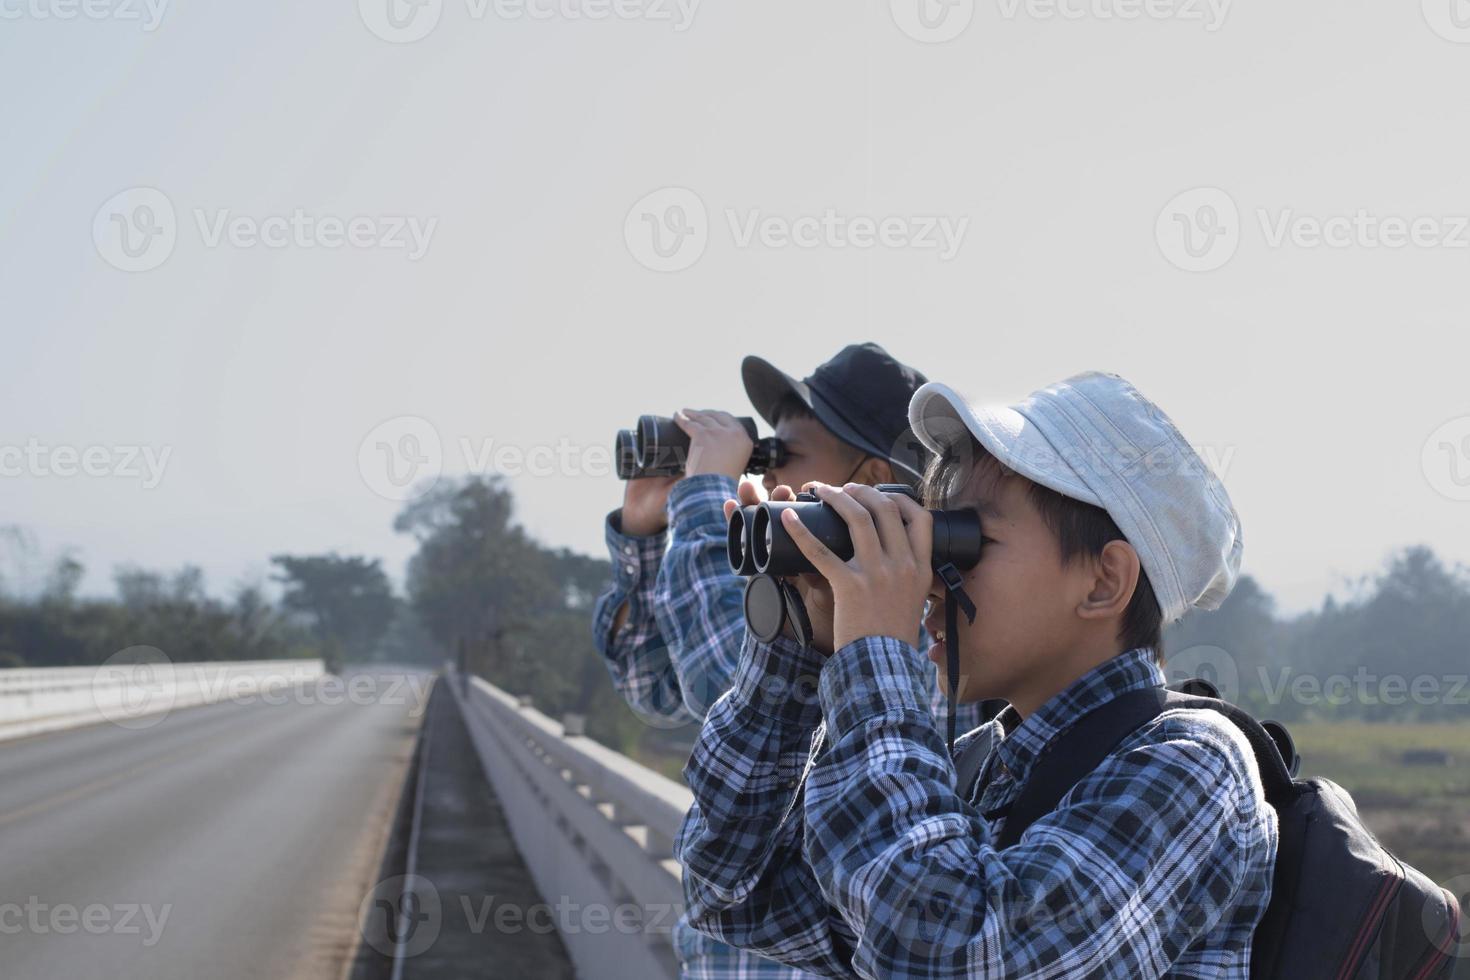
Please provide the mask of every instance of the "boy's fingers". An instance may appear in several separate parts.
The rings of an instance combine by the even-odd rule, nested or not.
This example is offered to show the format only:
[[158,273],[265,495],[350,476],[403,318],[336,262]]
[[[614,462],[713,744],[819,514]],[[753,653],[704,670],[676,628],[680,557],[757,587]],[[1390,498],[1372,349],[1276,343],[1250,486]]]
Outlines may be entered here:
[[676,412],[672,417],[676,425],[687,435],[693,436],[698,427],[698,423],[688,414],[688,410],[681,410],[680,412]]
[[786,485],[778,485],[770,494],[770,500],[781,502],[790,501],[795,499],[795,493],[792,488]]
[[896,499],[905,524],[909,546],[920,568],[929,569],[932,563],[933,517],[925,508],[911,499],[898,495]]
[[866,485],[850,485],[844,488],[845,492],[868,510],[873,520],[882,549],[890,557],[901,557],[909,552],[909,540],[903,524],[902,513],[895,504],[893,495],[886,494]]
[[882,549],[872,518],[867,509],[849,494],[835,488],[824,486],[817,491],[821,500],[832,508],[846,523],[853,543],[854,557],[866,563],[879,557]]
[[739,502],[732,500],[726,500],[723,504],[723,509],[725,520],[729,521],[734,511],[740,506]]
[[834,576],[846,573],[846,565],[804,526],[794,511],[788,509],[781,512],[781,520],[796,546],[822,576],[830,581]]
[[759,503],[759,495],[754,484],[748,480],[744,480],[740,482],[738,493],[739,501],[741,506],[752,506]]

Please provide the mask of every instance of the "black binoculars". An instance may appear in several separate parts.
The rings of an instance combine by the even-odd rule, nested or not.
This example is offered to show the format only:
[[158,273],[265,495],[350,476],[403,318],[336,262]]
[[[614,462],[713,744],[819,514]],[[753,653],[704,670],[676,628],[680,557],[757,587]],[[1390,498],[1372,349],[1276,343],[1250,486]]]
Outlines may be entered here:
[[[683,474],[690,447],[690,438],[671,418],[644,414],[638,420],[636,428],[620,430],[616,437],[614,452],[619,479],[626,480],[649,477],[678,476]],[[784,464],[785,449],[776,437],[758,438],[755,420],[747,417],[737,419],[755,445],[744,472],[759,475]]]
[[[812,493],[799,493],[795,501],[779,502],[768,501],[738,509],[732,513],[727,530],[727,553],[732,570],[743,576],[757,575],[786,576],[815,572],[815,568],[801,552],[780,519],[784,510],[796,510],[803,526],[844,562],[853,557],[853,546],[847,524],[836,511]],[[982,539],[978,515],[972,510],[945,511],[930,510],[934,519],[933,530],[932,563],[937,568],[950,563],[962,570],[972,568],[979,561]],[[904,495],[917,500],[917,493],[906,484],[883,484],[876,487],[880,492]]]
[[[770,643],[789,623],[803,646],[811,642],[812,629],[805,607],[795,588],[784,577],[816,571],[781,523],[781,511],[796,509],[802,524],[842,561],[850,560],[854,551],[848,527],[839,513],[812,493],[802,492],[791,502],[766,502],[733,511],[727,529],[727,556],[734,573],[749,577],[743,599],[746,624],[756,639]],[[933,511],[932,563],[936,570],[951,564],[950,575],[973,567],[979,561],[983,541],[978,515],[974,510]],[[901,494],[917,500],[917,493],[907,484],[883,484],[876,487],[879,492]]]

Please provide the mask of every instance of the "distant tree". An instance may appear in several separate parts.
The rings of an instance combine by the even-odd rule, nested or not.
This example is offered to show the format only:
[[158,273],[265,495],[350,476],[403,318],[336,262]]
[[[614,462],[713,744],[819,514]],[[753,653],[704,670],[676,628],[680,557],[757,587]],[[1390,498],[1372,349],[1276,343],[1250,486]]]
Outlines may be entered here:
[[498,477],[472,476],[459,481],[441,481],[433,490],[408,504],[395,521],[394,530],[412,535],[420,545],[407,566],[407,593],[416,615],[444,652],[450,650],[456,636],[483,637],[525,625],[550,608],[561,608],[565,603],[560,584],[553,577],[549,558],[513,520],[512,494]]
[[390,584],[378,560],[355,556],[342,557],[334,553],[314,556],[275,555],[270,559],[280,570],[275,579],[283,585],[282,605],[287,611],[301,615],[313,626],[319,640],[324,644],[334,640],[340,644],[347,658],[353,660],[368,659],[393,616],[393,598]]

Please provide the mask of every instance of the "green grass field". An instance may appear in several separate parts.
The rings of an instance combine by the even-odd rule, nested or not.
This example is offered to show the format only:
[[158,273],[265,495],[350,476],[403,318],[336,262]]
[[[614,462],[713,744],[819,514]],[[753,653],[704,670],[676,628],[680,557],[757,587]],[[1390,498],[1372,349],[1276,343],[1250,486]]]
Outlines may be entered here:
[[[1300,777],[1325,776],[1351,792],[1365,823],[1389,849],[1442,884],[1459,876],[1470,876],[1470,723],[1404,725],[1321,722],[1288,725],[1303,759]],[[1406,750],[1441,750],[1449,754],[1450,765],[1407,765],[1401,759]]]
[[[1396,725],[1353,722],[1301,722],[1288,725],[1304,761],[1298,777],[1325,776],[1349,790],[1367,827],[1400,858],[1416,866],[1441,884],[1459,876],[1470,876],[1470,721],[1461,724],[1424,724]],[[679,782],[686,752],[673,750],[667,734],[662,742],[641,746],[634,754],[640,761]],[[1449,752],[1450,765],[1433,766],[1404,764],[1402,753],[1420,748]]]

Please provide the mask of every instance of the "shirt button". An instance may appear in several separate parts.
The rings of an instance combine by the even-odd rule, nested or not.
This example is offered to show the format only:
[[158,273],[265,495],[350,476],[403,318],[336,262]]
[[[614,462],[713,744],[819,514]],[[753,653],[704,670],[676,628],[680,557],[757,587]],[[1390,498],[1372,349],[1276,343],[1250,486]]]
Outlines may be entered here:
[[626,572],[631,575],[636,574],[637,569],[635,565],[631,564],[625,566]]
[[634,546],[630,544],[625,544],[623,550],[625,554],[630,555],[634,554]]

